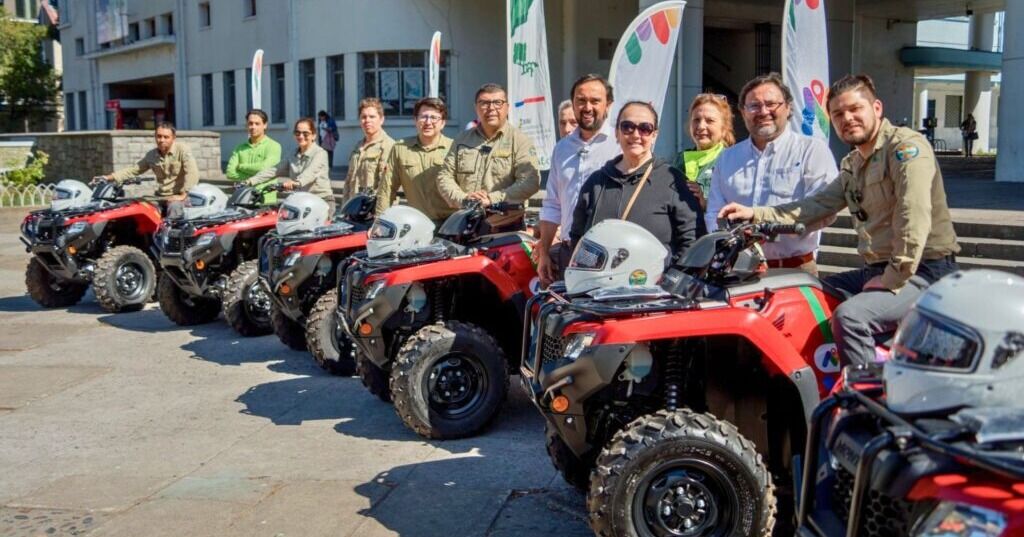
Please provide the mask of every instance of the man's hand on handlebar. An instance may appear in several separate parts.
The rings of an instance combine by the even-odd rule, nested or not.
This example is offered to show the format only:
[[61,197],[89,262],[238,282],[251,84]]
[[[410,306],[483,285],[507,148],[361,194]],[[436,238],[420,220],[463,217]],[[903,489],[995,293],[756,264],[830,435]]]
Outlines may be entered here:
[[477,201],[480,205],[480,206],[485,208],[491,205],[491,202],[487,192],[483,190],[479,190],[468,194],[466,198],[470,200]]
[[752,208],[736,203],[729,203],[720,210],[717,216],[718,220],[725,219],[731,222],[738,221],[749,221],[753,219],[754,213]]
[[92,187],[96,186],[102,182],[105,182],[109,180],[107,176],[100,175],[98,176],[94,176],[90,181],[88,186]]
[[282,187],[285,191],[290,191],[294,189],[299,186],[298,182],[291,180],[286,180],[281,183]]

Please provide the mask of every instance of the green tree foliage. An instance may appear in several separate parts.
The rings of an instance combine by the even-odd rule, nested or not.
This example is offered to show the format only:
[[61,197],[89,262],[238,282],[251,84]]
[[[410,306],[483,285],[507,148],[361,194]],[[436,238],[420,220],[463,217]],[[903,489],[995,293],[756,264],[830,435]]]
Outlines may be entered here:
[[59,94],[60,79],[51,65],[43,61],[42,47],[48,31],[40,25],[16,21],[0,10],[0,132],[23,130],[27,120],[31,122],[52,118],[56,113],[55,105]]
[[45,166],[48,162],[48,154],[42,151],[36,151],[29,161],[24,167],[10,170],[7,173],[0,177],[0,181],[9,183],[16,186],[33,185],[40,183],[45,176]]

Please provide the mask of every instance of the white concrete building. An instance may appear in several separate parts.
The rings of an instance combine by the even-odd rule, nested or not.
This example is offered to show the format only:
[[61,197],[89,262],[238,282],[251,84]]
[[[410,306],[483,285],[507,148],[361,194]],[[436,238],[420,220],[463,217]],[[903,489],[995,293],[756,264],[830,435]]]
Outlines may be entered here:
[[[390,106],[386,128],[395,137],[413,133],[409,107],[425,86],[425,54],[432,32],[440,30],[448,61],[442,82],[451,110],[451,131],[473,118],[472,93],[485,81],[505,82],[504,0],[124,0],[62,1],[62,40],[66,48],[64,91],[76,104],[74,129],[114,127],[115,114],[105,110],[119,105],[121,121],[144,127],[159,116],[172,119],[183,128],[219,130],[225,154],[244,137],[243,114],[248,107],[247,72],[253,50],[265,49],[262,106],[272,117],[271,135],[290,147],[290,127],[295,118],[324,108],[337,118],[342,135],[338,151],[343,154],[360,138],[355,107],[360,97],[381,96]],[[667,156],[690,144],[685,134],[685,107],[695,94],[708,89],[734,98],[745,81],[757,74],[779,69],[783,0],[690,0],[687,4],[674,72],[665,105],[658,153]],[[851,72],[866,72],[874,77],[890,119],[915,116],[915,66],[901,57],[901,50],[917,46],[917,21],[964,15],[965,3],[958,0],[831,0],[827,3],[832,78]],[[616,42],[630,20],[654,0],[546,0],[545,7],[554,104],[565,98],[572,81],[586,72],[607,73]],[[1024,24],[1024,4],[1002,0],[971,0],[971,9],[978,14],[1008,9],[1005,65],[1020,71],[1003,72],[1003,85],[1024,86],[1024,39],[1012,40],[1013,28]],[[97,4],[113,9],[126,4],[124,23],[97,25]],[[1000,178],[1024,180],[1024,174],[1009,172]],[[1010,160],[1024,157],[1000,147]],[[1021,110],[1003,108],[998,113],[1021,114]],[[847,150],[836,140],[834,150],[843,154]]]

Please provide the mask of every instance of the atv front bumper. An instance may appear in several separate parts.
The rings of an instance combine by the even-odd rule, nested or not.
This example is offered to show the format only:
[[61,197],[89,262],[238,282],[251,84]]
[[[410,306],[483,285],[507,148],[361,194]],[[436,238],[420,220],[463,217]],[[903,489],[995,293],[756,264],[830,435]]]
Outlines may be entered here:
[[320,284],[307,285],[313,280],[312,276],[317,268],[318,263],[322,257],[320,254],[300,257],[291,265],[286,267],[281,264],[282,260],[265,258],[261,249],[260,270],[260,280],[276,306],[283,314],[293,321],[303,322],[308,306],[307,301],[311,295],[319,297],[326,289]]
[[54,244],[37,244],[28,244],[28,251],[38,259],[46,270],[56,277],[62,280],[85,282],[91,281],[92,273],[92,264],[86,259],[81,259],[76,255],[69,253],[67,247]]
[[359,289],[346,284],[341,285],[339,300],[338,319],[343,329],[356,345],[359,352],[378,367],[385,368],[394,357],[388,355],[388,347],[384,332],[385,327],[395,314],[399,312],[411,285],[408,283],[385,287],[373,299],[363,300],[358,296],[353,296],[353,289]]
[[230,247],[223,244],[221,240],[216,239],[209,243],[202,245],[191,245],[178,252],[158,249],[160,266],[164,269],[164,273],[173,280],[180,289],[192,296],[206,296],[211,297],[219,295],[219,288],[215,285],[224,275],[214,268],[220,265],[221,260]]

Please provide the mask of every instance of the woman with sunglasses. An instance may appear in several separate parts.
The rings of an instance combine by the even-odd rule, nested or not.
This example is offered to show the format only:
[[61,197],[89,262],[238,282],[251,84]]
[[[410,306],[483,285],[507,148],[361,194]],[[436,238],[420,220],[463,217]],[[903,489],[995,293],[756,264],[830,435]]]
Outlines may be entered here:
[[646,102],[630,101],[622,107],[616,120],[616,137],[622,153],[588,178],[581,189],[573,215],[570,238],[574,247],[590,227],[606,219],[624,219],[642,226],[653,234],[671,252],[670,265],[678,260],[694,240],[705,233],[705,225],[700,204],[688,187],[681,172],[653,155],[653,150],[658,134],[658,116],[652,106]]
[[246,184],[253,185],[262,183],[270,179],[277,178],[286,192],[294,190],[313,193],[325,200],[329,206],[330,214],[334,214],[335,204],[330,182],[327,152],[316,144],[316,122],[311,118],[300,118],[294,125],[293,132],[298,149],[286,159],[282,159],[276,167],[268,168],[247,179]]
[[683,171],[688,181],[687,186],[697,198],[702,209],[706,209],[708,192],[710,188],[712,172],[722,150],[735,144],[735,136],[733,130],[733,114],[726,98],[721,95],[703,93],[696,96],[689,108],[689,133],[696,146],[681,153],[675,167]]

